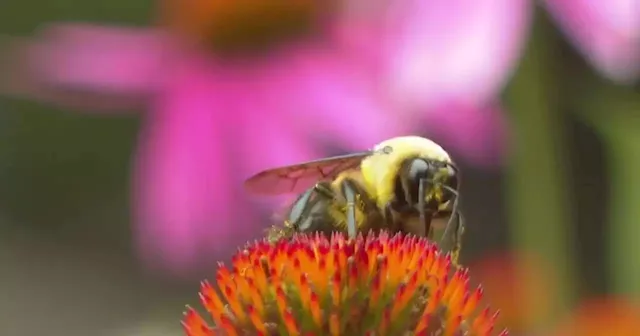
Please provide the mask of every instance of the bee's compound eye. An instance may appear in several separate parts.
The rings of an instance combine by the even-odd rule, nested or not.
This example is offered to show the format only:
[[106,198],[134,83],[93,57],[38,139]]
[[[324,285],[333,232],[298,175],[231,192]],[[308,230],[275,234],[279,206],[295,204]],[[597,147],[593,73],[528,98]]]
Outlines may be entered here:
[[407,175],[411,180],[413,182],[418,186],[420,179],[426,179],[431,181],[431,176],[433,167],[428,161],[420,159],[414,159],[409,162],[407,168]]

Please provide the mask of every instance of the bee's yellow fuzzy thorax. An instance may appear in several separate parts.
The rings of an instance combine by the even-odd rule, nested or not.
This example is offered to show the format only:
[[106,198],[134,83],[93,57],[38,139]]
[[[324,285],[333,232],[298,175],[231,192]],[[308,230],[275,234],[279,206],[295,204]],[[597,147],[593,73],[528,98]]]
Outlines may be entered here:
[[394,188],[394,183],[401,165],[404,160],[411,157],[422,157],[428,159],[451,163],[451,159],[447,152],[440,146],[434,142],[428,139],[416,136],[406,136],[389,139],[384,141],[375,146],[374,149],[381,149],[388,146],[392,148],[392,153],[377,153],[363,160],[361,167],[362,174],[368,189],[376,196],[376,200],[378,207],[383,208],[393,198]]

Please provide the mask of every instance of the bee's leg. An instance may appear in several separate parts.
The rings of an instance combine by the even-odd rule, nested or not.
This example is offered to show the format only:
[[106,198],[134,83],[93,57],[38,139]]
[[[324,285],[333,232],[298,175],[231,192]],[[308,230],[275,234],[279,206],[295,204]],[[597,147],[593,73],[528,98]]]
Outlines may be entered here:
[[357,195],[365,195],[362,191],[354,181],[346,177],[340,184],[340,191],[346,201],[346,214],[347,230],[349,238],[355,238],[358,232],[358,228],[356,218],[356,207]]
[[331,199],[335,198],[335,193],[330,183],[328,182],[319,182],[311,189],[313,189],[320,195],[325,198]]
[[356,206],[360,211],[363,218],[358,228],[358,231],[365,234],[372,230],[377,231],[385,227],[384,222],[383,215],[379,208],[375,199],[371,197],[367,190],[366,190],[359,184],[355,184],[356,188],[357,203]]
[[453,239],[452,246],[453,244],[452,253],[452,259],[455,265],[459,267],[459,260],[460,254],[462,247],[462,237],[464,233],[465,228],[464,223],[464,218],[459,210],[455,212],[456,218],[456,222],[457,224],[453,235]]
[[[352,238],[356,237],[358,233],[357,214],[357,207],[362,206],[362,212],[366,214],[370,211],[377,211],[376,203],[367,196],[366,191],[360,187],[360,185],[350,178],[345,178],[340,183],[339,190],[342,198],[337,197],[335,190],[329,182],[319,182],[306,193],[301,196],[298,201],[300,208],[293,207],[291,213],[294,217],[299,214],[298,218],[291,218],[290,221],[299,228],[299,231],[309,231],[318,230],[311,217],[315,212],[323,213],[328,210],[323,206],[321,210],[316,204],[320,205],[324,205],[328,202],[334,202],[333,205],[344,205],[345,216],[348,236]],[[355,204],[363,200],[363,204]],[[325,203],[317,204],[320,200]],[[326,205],[331,207],[332,205]]]
[[450,215],[447,225],[441,239],[440,244],[442,250],[446,251],[451,253],[452,261],[454,265],[459,266],[458,262],[462,246],[462,237],[465,229],[463,216],[460,211],[453,211]]
[[290,227],[299,232],[313,231],[317,229],[314,221],[313,214],[324,211],[323,202],[334,198],[334,194],[329,185],[324,183],[318,183],[301,194],[293,204],[285,221],[285,226]]
[[444,247],[443,249],[447,251],[451,251],[452,259],[453,263],[457,266],[459,266],[458,261],[462,245],[462,237],[465,228],[464,223],[464,219],[458,207],[458,194],[454,193],[455,197],[448,222],[441,237],[441,241],[440,245]]
[[317,191],[312,187],[307,190],[300,195],[293,203],[290,210],[288,215],[285,221],[285,226],[294,228],[299,231],[303,231],[301,225],[305,222],[308,217],[310,212],[314,205],[319,200],[313,199],[314,193]]
[[430,239],[433,239],[434,232],[432,226],[431,228],[432,215],[431,213],[427,213],[426,208],[425,200],[427,195],[426,196],[427,189],[426,184],[430,182],[426,179],[422,178],[419,183],[419,187],[418,194],[419,197],[418,202],[418,207],[420,223],[422,223],[424,228],[424,235]]
[[395,232],[398,230],[396,221],[394,217],[391,202],[384,207],[383,217],[384,223],[384,227],[391,232]]

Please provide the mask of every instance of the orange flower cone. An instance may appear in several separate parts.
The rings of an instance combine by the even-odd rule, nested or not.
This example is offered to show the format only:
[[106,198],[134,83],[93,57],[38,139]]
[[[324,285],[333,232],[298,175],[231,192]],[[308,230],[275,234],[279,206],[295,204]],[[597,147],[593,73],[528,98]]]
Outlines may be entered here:
[[441,254],[436,245],[425,238],[398,234],[393,236],[383,233],[349,240],[338,234],[328,237],[321,235],[298,235],[290,240],[280,240],[274,243],[262,241],[251,244],[234,256],[230,267],[219,264],[214,283],[203,282],[200,295],[202,303],[214,321],[213,328],[192,308],[188,308],[182,322],[187,336],[234,335],[438,335],[446,336],[465,335],[473,336],[506,335],[508,331],[494,332],[494,325],[499,312],[492,313],[489,308],[479,309],[482,288],[469,289],[469,275],[466,269],[451,270],[450,256]]

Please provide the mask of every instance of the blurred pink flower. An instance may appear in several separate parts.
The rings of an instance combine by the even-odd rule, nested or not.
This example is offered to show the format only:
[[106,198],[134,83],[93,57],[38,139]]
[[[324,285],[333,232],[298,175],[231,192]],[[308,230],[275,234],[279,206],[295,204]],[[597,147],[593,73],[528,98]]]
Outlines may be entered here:
[[[130,28],[75,24],[58,24],[45,29],[36,37],[13,49],[18,58],[9,63],[13,76],[4,91],[92,110],[114,111],[145,105],[150,108],[141,132],[134,177],[135,220],[139,223],[136,235],[142,256],[150,263],[160,262],[177,270],[187,269],[206,249],[221,250],[238,243],[226,240],[234,234],[248,229],[258,234],[261,228],[237,226],[250,221],[238,185],[250,173],[269,167],[310,159],[320,155],[311,144],[313,139],[327,139],[351,150],[366,148],[387,137],[425,129],[421,117],[433,132],[440,132],[444,141],[478,162],[490,162],[492,147],[480,143],[490,138],[498,146],[502,129],[490,121],[499,116],[492,100],[505,82],[519,54],[529,22],[529,3],[525,0],[417,0],[379,1],[349,0],[318,36],[285,44],[271,53],[254,53],[248,58],[228,57],[205,42],[226,43],[224,34],[237,26],[225,26],[229,7],[257,4],[256,0],[221,1],[184,0],[168,10],[162,28]],[[209,35],[212,21],[222,27],[213,40]],[[301,0],[296,5],[316,2]]]
[[347,27],[344,34],[350,46],[357,46],[360,52],[375,56],[378,67],[385,77],[382,82],[394,106],[402,113],[409,113],[412,118],[421,117],[417,123],[423,124],[427,132],[447,148],[463,155],[465,160],[479,166],[493,166],[500,163],[508,134],[504,118],[495,98],[509,79],[518,61],[527,39],[534,5],[528,0],[410,0],[390,2],[378,1],[373,3],[385,2],[387,6],[367,6],[372,2],[364,0],[353,0],[349,19],[358,23]]
[[640,73],[640,0],[544,0],[546,7],[570,39],[592,64],[597,69],[604,75],[616,81],[623,83],[637,80]]

